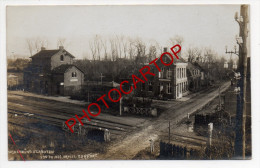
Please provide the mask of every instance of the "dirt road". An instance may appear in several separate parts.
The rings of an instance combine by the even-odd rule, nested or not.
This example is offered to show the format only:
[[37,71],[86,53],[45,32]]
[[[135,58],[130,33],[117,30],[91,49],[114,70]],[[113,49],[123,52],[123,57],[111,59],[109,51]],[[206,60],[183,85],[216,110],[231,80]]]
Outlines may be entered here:
[[[169,109],[162,113],[159,118],[150,125],[145,127],[139,131],[138,131],[133,134],[129,135],[122,140],[116,142],[109,147],[107,153],[98,155],[96,159],[102,159],[100,160],[107,159],[116,159],[120,160],[131,159],[140,151],[144,149],[150,145],[149,141],[150,139],[157,140],[162,131],[168,129],[168,121],[172,121],[171,122],[175,128],[176,124],[187,116],[188,113],[192,114],[201,109],[215,98],[218,96],[218,88],[209,93],[202,93],[195,97],[184,102],[181,101],[176,103],[172,103],[172,104],[166,107]],[[224,92],[231,85],[228,81],[221,86],[221,92]]]

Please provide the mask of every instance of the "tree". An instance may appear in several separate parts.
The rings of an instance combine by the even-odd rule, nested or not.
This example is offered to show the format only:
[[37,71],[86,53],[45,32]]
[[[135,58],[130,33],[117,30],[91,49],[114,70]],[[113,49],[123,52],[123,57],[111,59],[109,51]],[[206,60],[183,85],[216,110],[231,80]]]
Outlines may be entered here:
[[136,38],[135,43],[135,45],[137,53],[137,57],[144,57],[146,53],[146,45],[140,38]]
[[216,61],[216,54],[217,56],[216,52],[209,47],[206,47],[204,51],[204,61],[210,63],[212,63]]
[[101,37],[98,35],[96,35],[94,39],[94,47],[96,48],[97,56],[98,60],[101,60],[101,56],[102,44]]
[[202,50],[197,47],[190,47],[190,49],[189,47],[187,51],[188,59],[190,62],[196,62],[194,61],[200,62],[202,59]]
[[89,41],[89,46],[91,51],[92,57],[92,59],[95,63],[96,58],[96,54],[97,52],[93,41]]
[[108,48],[107,44],[107,40],[105,39],[102,40],[101,38],[101,43],[103,47],[104,51],[104,56],[105,58],[103,59],[108,60],[108,53],[107,46]]
[[134,40],[130,38],[128,40],[128,53],[130,60],[133,60],[134,58],[135,53],[135,49]]
[[184,41],[184,38],[182,36],[176,35],[175,36],[169,39],[170,43],[170,45],[176,45],[177,44],[182,45]]
[[149,47],[149,51],[148,56],[149,62],[155,59],[157,55],[157,51],[156,46],[152,45]]
[[27,46],[31,56],[35,53],[39,52],[42,46],[43,47],[47,47],[48,43],[48,42],[49,41],[38,38],[34,38],[36,39],[28,39],[26,40]]
[[66,39],[64,38],[58,38],[57,41],[57,47],[58,49],[60,45],[61,46],[65,47],[66,41]]
[[28,47],[29,53],[30,51],[30,56],[32,56],[33,52],[33,44],[31,40],[29,39],[26,40],[26,42]]
[[[181,47],[184,41],[184,38],[182,36],[176,35],[175,36],[169,39],[170,45],[171,46],[175,46],[173,45],[179,44]],[[180,58],[182,55],[181,53],[183,52],[181,51],[177,54]]]

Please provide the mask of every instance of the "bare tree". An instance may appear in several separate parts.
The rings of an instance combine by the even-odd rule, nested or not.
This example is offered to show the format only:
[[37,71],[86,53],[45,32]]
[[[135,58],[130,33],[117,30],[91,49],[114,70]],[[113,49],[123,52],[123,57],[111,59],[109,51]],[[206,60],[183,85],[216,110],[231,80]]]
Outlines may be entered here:
[[100,39],[101,41],[102,47],[103,45],[104,52],[104,56],[105,58],[103,59],[107,60],[108,58],[108,53],[107,46],[108,48],[107,44],[107,40],[105,39]]
[[188,48],[187,52],[188,56],[188,60],[191,62],[199,61],[198,62],[202,59],[202,50],[197,47],[191,47],[189,48]]
[[133,60],[134,58],[135,53],[135,49],[134,40],[130,38],[128,38],[128,53],[130,60]]
[[101,37],[98,35],[96,35],[94,39],[94,46],[96,50],[97,54],[98,60],[101,60],[101,56],[102,44]]
[[43,40],[39,38],[34,38],[36,39],[28,39],[26,40],[27,46],[31,56],[34,54],[32,53],[36,53],[40,51],[41,47],[46,47],[48,45],[48,41],[47,40]]
[[125,58],[127,58],[128,42],[127,39],[123,36],[121,36],[121,40],[123,47],[123,53]]
[[[170,43],[170,47],[171,46],[178,44],[179,44],[181,47],[184,41],[184,38],[182,36],[176,35],[174,37],[169,39]],[[177,54],[180,58],[182,55],[182,51],[181,51]]]
[[26,40],[27,46],[29,51],[31,56],[32,56],[33,52],[33,45],[32,40],[28,39]]
[[149,62],[156,58],[157,54],[157,51],[156,46],[152,45],[150,45],[149,50],[148,56]]
[[145,56],[146,52],[146,45],[140,38],[136,38],[135,42],[135,46],[137,51],[137,57],[141,57]]
[[205,62],[212,63],[216,61],[216,52],[209,47],[206,47],[204,51],[204,58]]
[[[57,48],[59,48],[59,46],[60,46],[67,47],[66,39],[64,38],[58,38],[57,41]],[[65,46],[65,45],[66,45],[66,46]]]
[[121,58],[122,50],[122,41],[121,37],[116,35],[116,41],[115,39],[116,44],[115,42],[116,46],[116,48],[118,52],[117,51],[119,58]]
[[96,57],[97,53],[96,55],[97,52],[94,44],[94,41],[90,40],[92,41],[89,41],[89,46],[91,51],[92,59],[95,63]]
[[118,52],[116,48],[116,42],[114,38],[110,38],[109,40],[110,44],[111,57],[112,61],[115,61],[116,60],[118,56]]
[[175,36],[169,39],[170,43],[170,45],[176,45],[177,44],[182,45],[184,41],[184,38],[182,36],[176,35]]

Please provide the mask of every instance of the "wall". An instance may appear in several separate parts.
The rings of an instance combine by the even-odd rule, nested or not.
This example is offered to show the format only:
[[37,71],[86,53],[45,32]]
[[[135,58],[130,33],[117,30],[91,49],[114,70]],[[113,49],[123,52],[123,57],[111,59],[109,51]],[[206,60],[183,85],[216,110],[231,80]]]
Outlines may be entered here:
[[[78,69],[74,66],[70,68],[65,72],[64,77],[64,95],[69,95],[74,93],[80,90],[84,82],[84,74]],[[77,76],[76,77],[72,77],[72,72],[76,72]]]
[[51,69],[53,69],[63,64],[72,64],[73,62],[73,58],[68,55],[64,55],[64,59],[62,62],[60,59],[61,54],[62,56],[62,51],[59,51],[58,53],[53,56],[52,55],[51,62]]

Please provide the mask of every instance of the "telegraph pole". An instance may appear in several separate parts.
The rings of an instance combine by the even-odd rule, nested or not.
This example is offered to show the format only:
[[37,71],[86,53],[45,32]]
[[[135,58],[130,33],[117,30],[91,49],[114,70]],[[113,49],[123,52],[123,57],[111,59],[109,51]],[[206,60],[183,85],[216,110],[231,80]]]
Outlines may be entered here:
[[237,86],[240,87],[240,91],[238,95],[237,96],[237,104],[236,125],[236,129],[235,150],[235,156],[238,157],[243,157],[244,160],[245,158],[245,146],[246,134],[245,130],[246,118],[246,90],[247,76],[246,78],[247,72],[247,47],[248,27],[248,21],[249,23],[248,16],[248,5],[241,5],[240,13],[241,15],[242,16],[238,17],[236,12],[235,19],[238,23],[240,27],[240,37],[242,38],[239,43],[239,39],[238,37],[237,41],[239,45],[239,71],[241,75],[241,77],[238,82]]

